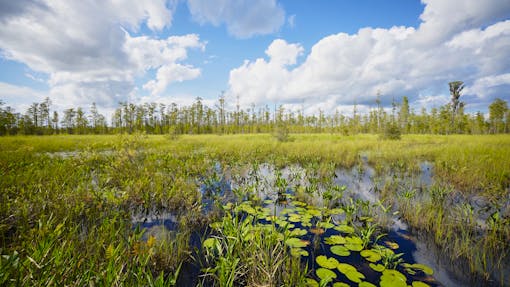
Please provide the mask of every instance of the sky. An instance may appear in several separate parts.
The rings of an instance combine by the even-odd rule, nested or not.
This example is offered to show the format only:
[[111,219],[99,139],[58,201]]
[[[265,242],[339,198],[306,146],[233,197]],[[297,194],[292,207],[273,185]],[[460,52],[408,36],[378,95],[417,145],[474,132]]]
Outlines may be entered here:
[[22,113],[30,104],[50,97],[55,110],[81,106],[86,110],[94,101],[102,112],[108,114],[122,102],[144,103],[149,102],[189,105],[198,97],[212,107],[222,93],[232,108],[238,101],[242,108],[282,105],[289,110],[304,109],[306,113],[327,112],[352,113],[353,105],[363,112],[375,107],[377,98],[387,107],[407,96],[413,109],[438,107],[450,101],[448,82],[460,80],[466,84],[462,98],[468,112],[487,111],[487,107],[496,97],[510,102],[510,0],[345,0],[341,1],[321,0],[93,0],[0,0],[0,100]]

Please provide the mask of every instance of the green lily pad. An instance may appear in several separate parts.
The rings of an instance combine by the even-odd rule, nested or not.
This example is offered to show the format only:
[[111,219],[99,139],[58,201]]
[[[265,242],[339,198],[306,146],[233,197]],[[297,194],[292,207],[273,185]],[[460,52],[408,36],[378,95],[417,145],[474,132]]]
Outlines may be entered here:
[[333,247],[332,245],[330,249],[333,254],[340,256],[348,256],[350,255],[350,251],[345,247],[340,245],[334,245]]
[[350,234],[354,233],[354,228],[350,226],[343,224],[341,225],[339,225],[334,228],[336,230],[343,233]]
[[383,271],[383,275],[381,277],[380,286],[383,287],[407,287],[406,278],[403,274],[396,270],[388,269],[387,269]]
[[302,221],[300,220],[302,220],[300,216],[298,215],[292,214],[294,215],[289,216],[288,221],[290,222],[292,222],[297,223]]
[[381,259],[381,255],[378,253],[372,250],[362,250],[360,254],[363,257],[367,260],[371,262],[376,262],[380,260]]
[[327,258],[326,256],[322,255],[321,255],[316,258],[316,260],[317,264],[322,267],[324,268],[331,269],[335,269],[339,263],[335,258]]
[[316,270],[317,277],[318,276],[321,280],[321,282],[325,281],[326,282],[333,280],[331,279],[336,279],[337,277],[336,273],[328,269],[324,268],[320,268]]
[[204,241],[202,245],[204,247],[208,249],[210,249],[214,247],[219,242],[217,238],[209,238],[205,240]]
[[345,244],[346,243],[346,239],[343,236],[339,235],[333,235],[331,236],[324,239],[326,240],[324,240],[326,244],[331,245]]
[[415,281],[412,283],[412,287],[429,287],[431,286],[423,282],[419,281]]
[[314,208],[310,208],[307,213],[312,216],[319,217],[323,214],[322,213],[320,210]]
[[299,201],[295,201],[292,203],[296,206],[301,207],[308,205],[306,203]]
[[307,234],[308,233],[307,230],[299,228],[297,228],[293,229],[290,233],[291,238],[292,237],[303,236]]
[[284,227],[286,227],[290,229],[295,227],[295,225],[291,223],[288,222],[288,221],[280,219],[277,219],[275,222],[278,226],[286,228]]
[[292,238],[287,239],[285,243],[292,248],[296,248],[305,247],[311,242],[294,237]]
[[332,215],[339,215],[345,213],[345,211],[341,208],[335,208],[328,211],[328,213]]
[[301,248],[291,248],[290,251],[291,255],[295,257],[301,257],[301,256],[305,257],[309,256],[309,252]]
[[334,227],[335,225],[333,223],[327,222],[319,222],[317,225],[317,226],[325,229],[329,229]]
[[380,264],[378,264],[370,263],[369,266],[372,270],[379,272],[383,272],[385,269],[384,265]]
[[349,264],[343,263],[339,263],[337,267],[338,270],[342,273],[350,280],[356,283],[360,283],[361,279],[365,279],[365,277],[362,273],[358,272],[356,268],[353,266]]
[[406,263],[402,265],[407,269],[423,271],[424,273],[428,275],[432,275],[433,274],[433,270],[430,267],[423,264],[417,264],[419,263],[413,264],[408,264]]
[[310,278],[306,278],[306,286],[309,287],[319,287],[319,283],[314,279]]
[[361,282],[360,282],[358,286],[359,287],[377,287],[377,286],[369,282],[365,281]]
[[350,250],[353,251],[359,251],[363,250],[363,242],[361,238],[354,236],[350,237],[346,237],[345,240],[346,240],[345,247]]

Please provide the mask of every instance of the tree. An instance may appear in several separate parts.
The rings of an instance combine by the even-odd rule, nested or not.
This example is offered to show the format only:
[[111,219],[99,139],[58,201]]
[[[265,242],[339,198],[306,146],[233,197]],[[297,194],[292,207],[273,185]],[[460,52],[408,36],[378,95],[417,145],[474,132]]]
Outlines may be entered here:
[[71,134],[75,131],[74,130],[76,124],[75,120],[76,112],[73,107],[68,109],[64,110],[64,117],[61,123],[62,126],[67,129],[67,133]]
[[509,132],[506,129],[507,124],[505,122],[505,117],[507,117],[508,110],[508,106],[507,102],[501,99],[497,98],[489,105],[489,113],[490,133],[498,133]]
[[461,95],[461,93],[464,87],[464,83],[461,81],[454,81],[449,83],[449,88],[451,96],[451,130],[453,133],[455,126],[455,119],[457,115],[459,108],[465,104],[459,101],[459,99]]
[[410,110],[408,98],[405,95],[402,100],[402,102],[398,116],[399,116],[399,120],[400,126],[403,131],[407,133],[409,132],[409,116]]

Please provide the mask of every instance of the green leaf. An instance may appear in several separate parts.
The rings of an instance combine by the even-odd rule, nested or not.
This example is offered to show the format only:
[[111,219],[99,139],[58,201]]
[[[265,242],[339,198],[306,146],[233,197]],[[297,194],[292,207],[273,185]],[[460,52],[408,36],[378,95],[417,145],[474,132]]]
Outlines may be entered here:
[[293,237],[294,238],[291,238],[287,239],[286,244],[292,248],[297,248],[304,247],[308,246],[310,242],[308,241]]
[[335,258],[327,258],[326,256],[322,255],[321,255],[316,258],[316,260],[317,264],[322,267],[329,269],[335,269],[339,263]]
[[208,249],[212,248],[217,244],[218,240],[217,238],[210,238],[206,239],[203,243],[202,246]]
[[345,247],[350,250],[353,251],[359,251],[363,250],[363,242],[361,238],[354,236],[350,237],[346,237],[345,240],[346,240]]
[[324,240],[326,244],[331,245],[345,244],[346,243],[346,239],[343,236],[339,235],[333,235],[331,236],[324,239],[326,240]]
[[375,271],[379,272],[383,272],[385,269],[384,265],[380,264],[377,264],[371,263],[370,262],[369,267]]
[[345,213],[345,211],[341,208],[336,208],[329,210],[329,214],[334,215],[339,215]]
[[329,229],[334,227],[335,225],[333,223],[327,222],[319,222],[317,225],[317,226],[325,229]]
[[338,225],[337,227],[333,228],[338,231],[343,233],[350,234],[354,233],[354,228],[350,226],[344,224],[342,225]]
[[307,230],[298,228],[293,229],[290,233],[290,236],[293,237],[303,236],[307,234],[308,233]]
[[350,285],[342,282],[335,282],[333,285],[333,287],[350,287]]
[[310,278],[306,278],[306,286],[309,287],[319,287],[319,283],[314,279]]
[[403,274],[396,270],[388,269],[387,269],[383,271],[383,275],[381,277],[380,286],[383,287],[407,287],[406,278]]
[[360,254],[361,254],[362,258],[363,257],[367,260],[371,262],[376,262],[380,260],[381,259],[381,255],[378,253],[372,250],[362,250]]
[[428,275],[432,275],[433,274],[433,270],[430,267],[423,264],[415,263],[417,264],[408,264],[406,263],[402,265],[407,269],[417,270],[422,271],[426,274]]
[[291,248],[290,252],[292,256],[297,257],[303,256],[305,257],[309,256],[308,250],[307,252],[306,250],[299,248]]
[[340,256],[348,256],[350,255],[350,251],[345,247],[340,245],[334,245],[333,247],[332,245],[330,249],[333,254]]
[[429,287],[431,286],[423,282],[418,281],[414,281],[412,284],[412,287]]
[[324,268],[320,268],[316,270],[316,272],[317,276],[322,280],[320,281],[325,281],[327,282],[332,280],[333,279],[337,278],[337,277],[336,273],[328,269]]
[[349,264],[343,263],[339,263],[337,267],[338,270],[342,273],[350,280],[356,283],[360,283],[361,279],[365,279],[365,277],[362,273],[358,272],[356,268],[353,266]]
[[360,282],[358,286],[359,287],[377,287],[377,286],[369,282],[365,281],[361,282]]

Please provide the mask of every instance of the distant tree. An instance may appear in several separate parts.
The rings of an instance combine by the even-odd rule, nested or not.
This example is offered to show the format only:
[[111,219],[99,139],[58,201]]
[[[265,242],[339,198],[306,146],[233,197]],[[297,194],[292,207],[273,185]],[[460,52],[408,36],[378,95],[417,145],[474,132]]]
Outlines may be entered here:
[[451,131],[453,132],[455,129],[455,120],[457,116],[460,107],[464,105],[464,103],[460,102],[459,98],[460,98],[462,90],[464,89],[464,83],[461,81],[454,81],[449,83],[449,88],[451,96]]
[[489,105],[489,119],[490,129],[491,133],[498,133],[509,132],[506,129],[507,125],[505,117],[508,118],[508,106],[507,102],[501,99],[497,98]]
[[74,133],[74,129],[76,124],[75,118],[76,116],[76,112],[73,107],[68,109],[64,110],[64,116],[62,120],[61,124],[63,128],[66,128],[67,133],[71,134]]
[[400,106],[400,110],[398,114],[399,119],[399,123],[402,130],[403,131],[407,133],[409,132],[409,118],[410,110],[408,98],[405,95],[402,100],[402,102]]
[[53,114],[52,119],[51,119],[54,131],[54,133],[58,133],[59,129],[58,123],[59,121],[59,116],[57,111],[54,111]]

